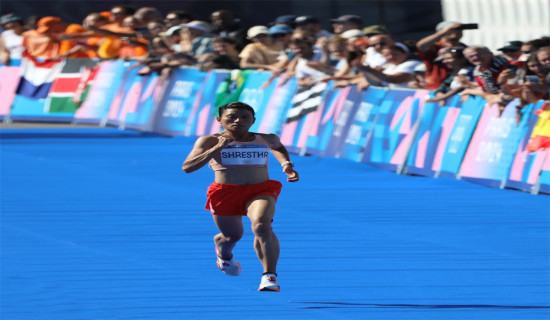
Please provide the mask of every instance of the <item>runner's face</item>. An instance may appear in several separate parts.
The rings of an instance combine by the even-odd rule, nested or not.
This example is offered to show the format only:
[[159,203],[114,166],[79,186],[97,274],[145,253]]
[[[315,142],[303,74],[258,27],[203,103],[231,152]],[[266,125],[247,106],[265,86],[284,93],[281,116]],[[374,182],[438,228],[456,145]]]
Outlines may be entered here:
[[251,111],[244,109],[230,108],[223,111],[222,115],[217,119],[227,131],[248,132],[249,128],[253,125],[255,120],[253,115]]

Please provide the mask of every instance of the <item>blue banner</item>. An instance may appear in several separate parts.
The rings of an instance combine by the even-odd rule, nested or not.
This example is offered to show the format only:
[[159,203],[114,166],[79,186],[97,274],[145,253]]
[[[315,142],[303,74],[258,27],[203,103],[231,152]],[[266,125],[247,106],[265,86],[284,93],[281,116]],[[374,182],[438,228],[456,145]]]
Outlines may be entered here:
[[361,161],[367,143],[370,139],[378,113],[379,108],[387,92],[386,89],[374,87],[369,87],[364,94],[360,102],[359,107],[351,119],[351,123],[345,139],[340,151],[340,157],[358,162]]
[[251,132],[260,132],[259,130],[267,110],[268,104],[271,98],[276,85],[274,81],[266,87],[262,88],[264,84],[271,78],[272,72],[255,72],[250,74],[244,85],[241,93],[238,99],[238,101],[248,104],[255,110],[255,116],[256,120],[250,129]]
[[440,173],[443,176],[450,176],[454,177],[458,173],[465,153],[469,143],[485,105],[486,101],[480,97],[474,96],[462,103],[460,113],[457,118],[451,131],[449,140],[448,140],[443,153],[441,162]]
[[201,90],[207,73],[191,68],[174,69],[170,77],[170,81],[165,92],[163,99],[160,100],[160,103],[153,126],[153,131],[163,134],[170,135],[184,135],[188,123],[188,119],[192,112],[195,100]]

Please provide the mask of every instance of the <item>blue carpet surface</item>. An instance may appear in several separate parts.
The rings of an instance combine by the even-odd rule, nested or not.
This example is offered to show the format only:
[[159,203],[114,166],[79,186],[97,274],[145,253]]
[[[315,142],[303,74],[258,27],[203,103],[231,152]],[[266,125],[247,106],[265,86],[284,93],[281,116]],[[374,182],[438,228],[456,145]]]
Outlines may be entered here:
[[[280,293],[257,292],[262,270],[253,250],[250,226],[245,218],[245,234],[233,253],[244,269],[240,277],[226,277],[216,267],[212,237],[217,232],[209,212],[204,209],[206,187],[213,181],[213,172],[206,167],[191,174],[184,174],[180,168],[195,139],[188,137],[171,138],[111,128],[0,129],[1,265],[0,318],[4,320],[26,319],[380,319],[550,319],[550,197],[509,190],[493,189],[450,178],[437,179],[400,175],[345,160],[293,156],[302,181],[292,184],[284,182],[273,227],[281,242],[279,269]],[[273,158],[270,164],[272,179],[285,180],[278,164]]]

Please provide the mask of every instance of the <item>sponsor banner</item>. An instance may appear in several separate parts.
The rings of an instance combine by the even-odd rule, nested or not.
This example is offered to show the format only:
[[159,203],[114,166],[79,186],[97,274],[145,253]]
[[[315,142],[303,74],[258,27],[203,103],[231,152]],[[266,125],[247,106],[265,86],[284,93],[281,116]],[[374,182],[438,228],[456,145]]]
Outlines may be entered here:
[[219,131],[220,130],[212,131],[213,127],[220,128],[216,120],[217,108],[219,107],[214,104],[217,90],[223,81],[224,82],[230,75],[230,71],[226,70],[216,70],[208,72],[204,81],[204,84],[194,103],[193,108],[187,120],[187,125],[185,129],[185,135],[192,136],[201,136],[211,134]]
[[325,107],[325,102],[324,95],[328,92],[326,83],[320,83],[312,86],[298,86],[291,100],[291,105],[285,117],[286,119],[281,132],[281,141],[287,147],[290,152],[298,152],[305,147],[307,139],[310,135],[316,135],[322,114]]
[[202,88],[207,73],[193,68],[181,68],[173,70],[170,76],[170,79],[162,98],[159,102],[158,108],[154,118],[153,131],[159,133],[169,135],[181,135],[185,134],[186,128],[188,123],[188,119],[192,112],[195,100]]
[[[533,151],[528,150],[527,146],[531,140],[531,136],[534,131],[535,126],[539,120],[539,115],[536,113],[543,108],[544,101],[539,101],[534,106],[526,108],[522,108],[521,111],[525,116],[528,116],[526,133],[522,138],[513,160],[508,178],[505,187],[518,189],[529,192],[536,183],[541,173],[548,149],[544,149]],[[531,110],[535,110],[535,112],[530,112]]]
[[469,143],[485,105],[486,101],[480,97],[471,97],[460,105],[460,112],[454,123],[448,139],[442,140],[446,142],[442,155],[439,150],[436,154],[436,163],[440,163],[438,175],[455,177],[458,173],[465,153]]
[[255,116],[256,120],[250,129],[251,132],[259,132],[260,127],[265,115],[270,98],[274,91],[276,84],[275,82],[271,82],[268,86],[264,88],[263,85],[271,78],[272,72],[254,72],[248,76],[248,78],[244,85],[238,100],[251,106],[255,111]]
[[356,86],[349,86],[342,89],[336,89],[338,95],[332,101],[327,111],[321,121],[319,133],[316,137],[318,142],[317,149],[321,151],[321,155],[325,157],[339,157],[343,145],[352,122],[353,117],[356,113],[361,103],[364,92],[358,91]]
[[449,99],[445,105],[441,106],[437,103],[425,103],[421,116],[418,132],[415,138],[407,159],[406,173],[428,176],[433,176],[440,170],[442,157],[444,150],[454,124],[460,112],[460,96],[456,95]]
[[67,59],[62,69],[60,74],[58,74],[51,87],[46,103],[50,113],[74,113],[79,107],[81,102],[79,99],[75,99],[81,81],[89,76],[91,71],[97,64],[95,60],[87,58],[76,58],[74,59]]
[[378,114],[378,110],[387,92],[386,89],[371,86],[366,91],[360,101],[359,106],[355,113],[350,119],[350,124],[344,141],[340,148],[340,157],[358,162],[362,159],[365,147],[371,136]]
[[6,116],[9,114],[16,95],[15,91],[19,82],[13,80],[19,78],[21,74],[19,73],[21,72],[20,67],[16,66],[1,66],[0,69],[0,118]]
[[162,84],[159,83],[159,75],[156,73],[152,73],[146,76],[137,76],[142,78],[141,81],[135,83],[136,89],[132,87],[131,91],[138,95],[137,104],[124,104],[120,115],[121,123],[121,128],[127,128],[139,130],[150,131],[148,124],[152,121],[152,113],[157,102],[160,101],[162,89]]
[[426,91],[422,90],[418,91],[401,89],[394,89],[388,91],[386,96],[379,109],[378,116],[375,123],[372,137],[368,143],[362,161],[375,166],[391,170],[395,170],[404,164],[409,150],[415,134],[416,125],[423,107]]
[[125,117],[121,117],[121,114],[124,107],[132,109],[137,105],[141,92],[148,78],[137,75],[140,69],[138,64],[132,62],[124,69],[120,83],[110,105],[107,116],[107,124],[114,125],[120,125]]
[[78,110],[74,113],[74,122],[79,123],[98,123],[105,124],[108,118],[111,104],[121,85],[127,68],[131,63],[119,60],[101,61],[95,75],[92,86],[90,88],[86,98]]
[[280,134],[282,126],[285,120],[288,109],[292,106],[291,101],[297,86],[297,81],[295,77],[285,81],[284,77],[278,77],[275,83],[276,83],[265,110],[264,115],[259,125],[258,132]]
[[528,127],[527,125],[529,116],[533,106],[532,104],[526,105],[520,119],[516,108],[519,103],[519,98],[508,104],[503,111],[499,111],[497,104],[486,106],[479,120],[478,125],[470,142],[466,152],[459,172],[461,177],[482,184],[492,186],[503,186],[503,182],[507,179],[514,155],[517,151],[522,137],[526,134]]

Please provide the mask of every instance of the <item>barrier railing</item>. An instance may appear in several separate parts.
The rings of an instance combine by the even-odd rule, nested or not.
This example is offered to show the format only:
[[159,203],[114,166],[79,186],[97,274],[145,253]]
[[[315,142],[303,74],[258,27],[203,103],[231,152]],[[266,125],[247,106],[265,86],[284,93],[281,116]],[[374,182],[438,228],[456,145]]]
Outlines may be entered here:
[[[518,101],[511,101],[502,112],[479,97],[471,97],[463,101],[459,96],[452,97],[443,104],[425,102],[431,93],[425,90],[391,89],[372,87],[360,92],[355,86],[335,88],[331,82],[310,87],[298,87],[295,78],[285,82],[280,78],[266,85],[271,74],[267,72],[218,70],[203,72],[193,68],[173,69],[168,77],[156,74],[140,75],[138,63],[122,61],[106,61],[99,63],[89,59],[69,59],[60,66],[27,66],[24,60],[21,67],[0,66],[0,116],[5,121],[56,121],[116,126],[166,135],[196,136],[216,132],[221,129],[215,118],[218,105],[231,101],[243,101],[255,108],[257,119],[251,131],[278,133],[290,152],[348,159],[397,172],[433,177],[448,176],[498,188],[513,188],[533,193],[550,193],[550,160],[549,149],[550,103],[543,101],[517,108]],[[19,77],[24,78],[32,90],[22,87]],[[45,90],[44,85],[48,91],[46,96],[40,96]]]

